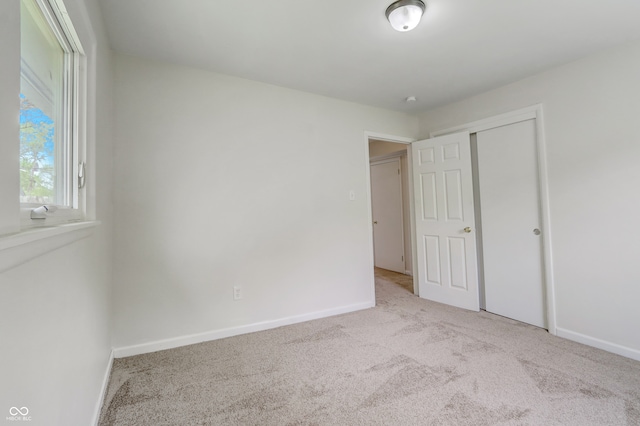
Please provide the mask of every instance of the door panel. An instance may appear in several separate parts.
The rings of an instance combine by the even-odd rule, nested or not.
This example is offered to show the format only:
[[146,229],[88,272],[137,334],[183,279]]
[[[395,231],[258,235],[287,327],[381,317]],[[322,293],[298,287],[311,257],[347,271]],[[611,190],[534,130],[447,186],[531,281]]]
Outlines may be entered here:
[[402,186],[400,172],[400,159],[396,158],[392,160],[371,164],[372,213],[374,222],[373,230],[374,248],[374,262],[377,267],[405,274],[404,253],[404,237],[402,205]]
[[422,215],[423,220],[437,220],[437,209],[436,186],[436,173],[426,173],[421,176],[422,200]]
[[459,289],[466,290],[467,288],[467,270],[465,239],[461,238],[456,238],[448,237],[449,257],[451,276],[451,286]]
[[535,235],[534,229],[540,229],[540,217],[535,119],[521,122],[477,133],[478,165],[481,217],[485,299],[487,311],[541,327],[546,327],[543,289],[541,236]]
[[426,274],[425,281],[431,284],[440,285],[442,284],[440,270],[440,257],[439,238],[435,236],[424,236],[424,251],[426,259]]
[[[416,142],[412,143],[414,193],[415,201],[416,233],[417,249],[419,292],[420,297],[476,311],[479,309],[476,250],[474,228],[474,213],[469,134],[465,132]],[[471,232],[464,232],[465,227],[470,227]]]
[[462,205],[462,184],[460,174],[460,170],[452,170],[444,172],[444,174],[446,205],[446,217],[448,221],[456,220],[461,221],[463,220]]

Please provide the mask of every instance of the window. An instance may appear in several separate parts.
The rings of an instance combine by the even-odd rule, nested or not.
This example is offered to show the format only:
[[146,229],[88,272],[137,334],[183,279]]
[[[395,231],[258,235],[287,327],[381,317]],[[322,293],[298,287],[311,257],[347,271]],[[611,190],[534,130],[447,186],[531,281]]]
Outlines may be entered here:
[[79,161],[81,119],[83,115],[80,109],[81,90],[83,77],[81,73],[83,56],[80,43],[62,3],[58,0],[21,0],[20,13],[21,64],[20,69],[20,199],[22,210],[23,224],[29,226],[41,220],[32,221],[29,214],[32,208],[44,205],[55,205],[58,209],[54,216],[46,219],[48,224],[82,218],[80,185],[84,182],[77,177],[83,166]]

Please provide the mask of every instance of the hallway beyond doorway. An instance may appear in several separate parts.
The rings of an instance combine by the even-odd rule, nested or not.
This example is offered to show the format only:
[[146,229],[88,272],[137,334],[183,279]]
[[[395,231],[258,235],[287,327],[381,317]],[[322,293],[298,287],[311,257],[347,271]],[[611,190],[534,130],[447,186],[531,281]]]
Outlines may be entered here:
[[376,282],[379,278],[393,283],[414,294],[413,287],[413,277],[403,274],[387,270],[381,268],[375,267],[374,269]]

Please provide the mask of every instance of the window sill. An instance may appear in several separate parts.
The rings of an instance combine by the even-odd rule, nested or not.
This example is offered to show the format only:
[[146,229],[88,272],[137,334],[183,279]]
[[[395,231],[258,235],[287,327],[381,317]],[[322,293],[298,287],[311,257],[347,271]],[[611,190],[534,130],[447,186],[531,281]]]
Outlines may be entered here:
[[66,245],[87,237],[93,233],[94,228],[100,225],[101,221],[85,221],[81,222],[71,223],[56,226],[40,227],[27,230],[18,233],[0,237],[0,272],[5,271],[46,253]]

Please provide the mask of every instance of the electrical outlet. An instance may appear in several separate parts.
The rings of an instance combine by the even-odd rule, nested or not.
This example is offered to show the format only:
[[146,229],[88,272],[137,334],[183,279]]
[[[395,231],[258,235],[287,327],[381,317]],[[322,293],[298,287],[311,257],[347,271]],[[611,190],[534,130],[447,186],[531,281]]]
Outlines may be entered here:
[[233,296],[234,300],[238,300],[242,299],[242,288],[239,286],[234,286],[233,289]]

